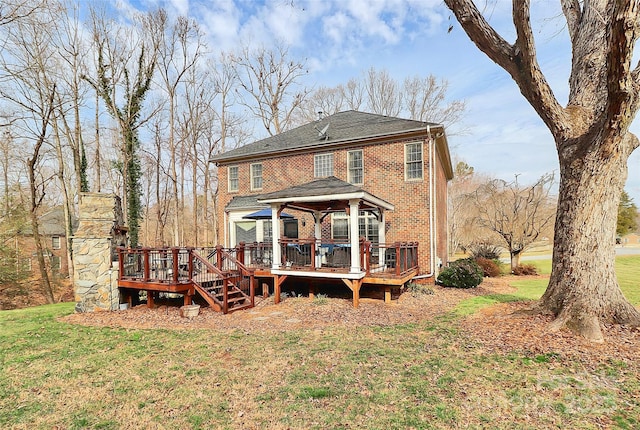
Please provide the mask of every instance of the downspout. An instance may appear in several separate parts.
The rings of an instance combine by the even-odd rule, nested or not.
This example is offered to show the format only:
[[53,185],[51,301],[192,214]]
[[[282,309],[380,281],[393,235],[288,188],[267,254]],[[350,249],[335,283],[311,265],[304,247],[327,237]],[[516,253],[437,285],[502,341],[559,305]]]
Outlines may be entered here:
[[435,275],[435,261],[436,239],[434,226],[435,212],[436,214],[435,207],[437,199],[434,197],[435,183],[434,167],[435,157],[435,147],[433,137],[432,137],[429,124],[427,127],[427,131],[429,142],[429,205],[430,253],[430,272],[428,273],[416,276],[412,279],[421,279],[430,278]]

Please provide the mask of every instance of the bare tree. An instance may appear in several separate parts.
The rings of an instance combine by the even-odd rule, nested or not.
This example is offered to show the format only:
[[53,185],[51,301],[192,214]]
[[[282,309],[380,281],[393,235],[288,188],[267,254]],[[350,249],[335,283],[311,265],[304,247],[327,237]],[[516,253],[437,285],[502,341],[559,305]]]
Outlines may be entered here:
[[460,161],[456,163],[454,178],[449,184],[448,189],[448,227],[449,251],[452,255],[459,250],[466,251],[472,243],[479,241],[475,221],[477,217],[473,198],[482,181],[478,179],[473,167],[469,166],[466,162]]
[[36,13],[38,10],[46,5],[47,0],[4,0],[0,5],[0,26],[10,24],[14,22],[28,17]]
[[365,104],[365,90],[364,85],[362,81],[358,79],[352,78],[343,86],[338,87],[341,89],[347,104],[348,108],[352,110],[361,110],[363,105]]
[[[184,198],[179,197],[178,186],[184,183],[184,175],[178,178],[177,167],[178,143],[176,139],[178,96],[179,87],[184,81],[186,74],[195,67],[203,54],[204,44],[200,30],[196,22],[180,16],[173,25],[169,24],[167,14],[161,9],[155,17],[153,28],[160,40],[158,58],[158,69],[162,82],[162,87],[167,96],[166,105],[168,109],[169,136],[168,141],[170,158],[169,163],[169,173],[172,185],[172,200],[174,205],[173,230],[173,243],[175,247],[180,244],[181,229],[183,216],[180,203],[184,204]],[[184,167],[184,162],[180,165]]]
[[523,188],[518,182],[517,178],[512,182],[496,179],[482,185],[475,192],[475,201],[478,225],[496,233],[501,239],[511,256],[511,269],[514,270],[520,263],[521,254],[539,239],[551,231],[551,226],[555,213],[554,201],[550,198],[549,192],[553,184],[554,178],[553,173],[542,176],[535,184]]
[[300,109],[296,113],[294,121],[295,125],[301,125],[309,123],[316,120],[320,117],[332,115],[346,109],[347,104],[344,87],[343,85],[331,88],[322,86],[313,91],[302,104]]
[[387,70],[381,70],[379,71],[372,67],[367,72],[364,79],[364,86],[366,90],[367,98],[367,109],[373,113],[388,116],[397,117],[400,113],[402,109],[402,93],[396,80],[392,78]]
[[472,0],[444,0],[467,34],[480,50],[510,74],[522,93],[549,129],[555,141],[560,165],[560,180],[558,209],[556,218],[552,270],[549,285],[539,304],[539,311],[552,313],[556,317],[550,328],[555,331],[565,326],[592,340],[603,341],[601,323],[616,323],[640,326],[640,312],[624,298],[616,279],[614,246],[617,210],[627,175],[627,162],[631,153],[640,145],[639,139],[628,130],[639,108],[640,66],[632,66],[633,54],[639,35],[640,9],[636,0],[597,0],[586,2],[575,0],[560,0],[572,48],[572,58],[567,106],[560,105],[538,64],[530,15],[530,0],[514,1],[512,10],[516,41],[510,44],[492,28]]
[[299,80],[307,73],[304,63],[289,58],[288,48],[280,44],[272,50],[262,48],[251,51],[248,47],[243,48],[239,54],[229,56],[246,96],[242,104],[250,110],[254,117],[262,121],[263,126],[270,135],[278,134],[290,128],[295,113],[310,91],[300,86]]
[[0,81],[8,84],[0,86],[0,94],[8,103],[12,103],[19,115],[14,119],[18,136],[26,142],[32,142],[26,164],[29,183],[29,206],[32,231],[35,243],[42,291],[47,301],[52,304],[55,300],[53,290],[49,276],[39,229],[40,208],[51,178],[46,172],[48,130],[51,124],[59,95],[56,83],[59,79],[59,61],[53,45],[56,17],[60,16],[61,8],[54,2],[48,9],[34,9],[26,16],[6,24],[3,28],[8,30],[0,65]]
[[[148,118],[141,118],[144,100],[150,88],[151,82],[156,66],[158,48],[157,40],[146,41],[143,36],[128,29],[123,33],[119,33],[119,28],[115,23],[93,14],[93,28],[98,60],[96,77],[92,78],[86,75],[84,77],[100,96],[111,115],[117,122],[121,136],[121,160],[120,164],[124,181],[124,209],[129,229],[129,238],[132,246],[138,246],[138,234],[141,215],[140,194],[140,183],[141,167],[140,163],[138,129]],[[153,18],[140,18],[142,31],[152,35],[157,34],[148,30]],[[122,89],[124,93],[122,103],[119,107],[117,89]]]
[[403,97],[402,98],[404,107],[411,119],[422,121],[428,121],[443,124],[448,127],[460,124],[460,120],[466,109],[465,102],[460,100],[447,101],[447,93],[449,85],[447,81],[443,79],[438,80],[433,74],[425,77],[416,76],[405,79],[402,88]]
[[317,119],[319,112],[330,115],[345,109],[359,110],[363,108],[373,113],[390,116],[399,116],[404,115],[412,120],[434,122],[443,124],[449,129],[454,129],[456,133],[461,131],[461,119],[466,109],[465,102],[460,100],[449,100],[447,96],[448,82],[443,79],[438,80],[435,76],[431,75],[424,77],[417,76],[398,81],[391,76],[387,70],[379,70],[371,68],[358,79],[352,78],[345,84],[339,85],[333,88],[321,87],[311,93],[304,101],[295,120],[296,125],[301,125]]

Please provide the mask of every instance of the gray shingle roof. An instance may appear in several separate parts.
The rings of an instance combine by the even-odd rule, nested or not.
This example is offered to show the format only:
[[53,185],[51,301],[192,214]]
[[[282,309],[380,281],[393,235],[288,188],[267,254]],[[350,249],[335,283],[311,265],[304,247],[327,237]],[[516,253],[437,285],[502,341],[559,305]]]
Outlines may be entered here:
[[369,193],[363,189],[335,177],[331,176],[288,188],[278,191],[257,196],[259,202],[268,202],[279,201],[285,203],[289,207],[301,210],[327,212],[332,212],[344,210],[348,207],[352,198],[360,199],[360,210],[369,210],[379,208],[385,208],[393,211],[393,205]]
[[228,210],[253,209],[261,209],[269,206],[258,203],[256,194],[249,196],[234,196],[224,208]]
[[[426,129],[428,127],[442,127],[438,124],[397,118],[350,110],[338,113],[268,138],[263,139],[213,157],[210,161],[219,162],[228,162],[250,157],[263,156],[308,148],[317,148],[351,141],[396,134],[416,130]],[[326,126],[326,133],[322,133]]]
[[263,200],[285,198],[303,197],[325,195],[344,194],[365,191],[361,188],[339,179],[333,176],[329,177],[320,179],[303,184],[294,186],[278,191],[257,196],[257,200]]

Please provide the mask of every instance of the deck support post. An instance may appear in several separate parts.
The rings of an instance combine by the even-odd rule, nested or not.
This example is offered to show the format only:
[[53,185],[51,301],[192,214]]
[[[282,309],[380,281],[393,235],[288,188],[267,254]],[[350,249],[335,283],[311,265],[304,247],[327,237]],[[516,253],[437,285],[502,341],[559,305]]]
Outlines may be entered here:
[[358,308],[359,306],[360,293],[360,289],[362,285],[362,280],[358,279],[356,279],[352,280],[343,278],[342,280],[347,286],[347,287],[351,289],[353,293],[353,304],[354,308]]
[[276,304],[280,303],[281,299],[281,286],[283,282],[287,279],[288,275],[278,276],[277,274],[274,278],[274,303]]
[[150,290],[146,290],[147,292],[147,307],[151,309],[153,309],[155,305],[155,291]]

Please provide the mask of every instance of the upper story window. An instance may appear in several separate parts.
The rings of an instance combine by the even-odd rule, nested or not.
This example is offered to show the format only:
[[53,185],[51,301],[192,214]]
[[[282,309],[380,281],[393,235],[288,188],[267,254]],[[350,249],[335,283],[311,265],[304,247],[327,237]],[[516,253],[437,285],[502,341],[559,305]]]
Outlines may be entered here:
[[54,236],[50,239],[52,239],[52,249],[61,249],[61,244],[60,237],[58,236]]
[[238,191],[239,187],[238,170],[238,166],[231,166],[229,167],[228,168],[228,191],[230,192],[234,192]]
[[363,184],[363,150],[355,150],[348,152],[348,182],[352,184]]
[[262,163],[251,164],[251,190],[258,190],[262,189],[263,185],[262,176]]
[[423,179],[423,157],[422,142],[417,142],[415,143],[407,143],[405,146],[405,180],[419,180]]
[[334,157],[332,152],[327,154],[321,154],[315,155],[314,160],[314,177],[326,177],[334,175]]

